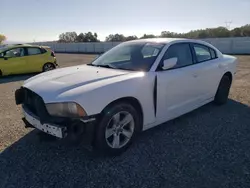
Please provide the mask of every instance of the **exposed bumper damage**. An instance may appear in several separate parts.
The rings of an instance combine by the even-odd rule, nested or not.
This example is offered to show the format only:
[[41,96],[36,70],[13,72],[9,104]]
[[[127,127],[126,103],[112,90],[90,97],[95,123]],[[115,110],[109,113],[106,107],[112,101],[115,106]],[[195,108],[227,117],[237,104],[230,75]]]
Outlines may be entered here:
[[66,139],[73,142],[77,141],[81,141],[89,145],[93,145],[94,138],[95,128],[99,115],[89,116],[82,118],[74,118],[54,117],[49,115],[47,111],[44,103],[41,97],[32,91],[25,88],[21,88],[16,90],[15,94],[16,104],[22,104],[22,106],[24,117],[22,118],[26,128],[35,128],[40,130],[48,134],[56,137],[62,139]]

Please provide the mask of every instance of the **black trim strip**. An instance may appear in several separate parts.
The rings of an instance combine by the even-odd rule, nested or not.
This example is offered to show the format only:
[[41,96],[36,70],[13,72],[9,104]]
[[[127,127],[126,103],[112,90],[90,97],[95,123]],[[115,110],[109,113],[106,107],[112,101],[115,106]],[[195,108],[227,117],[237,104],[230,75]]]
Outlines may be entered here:
[[155,116],[156,118],[157,106],[157,74],[155,77],[154,84],[153,95],[154,109]]

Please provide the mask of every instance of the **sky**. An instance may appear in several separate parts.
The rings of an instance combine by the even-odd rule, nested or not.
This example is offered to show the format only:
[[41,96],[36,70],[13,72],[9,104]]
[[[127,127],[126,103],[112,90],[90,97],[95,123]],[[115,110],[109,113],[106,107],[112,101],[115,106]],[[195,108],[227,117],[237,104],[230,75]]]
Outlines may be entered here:
[[226,21],[232,21],[230,28],[241,26],[246,24],[250,24],[250,0],[122,0],[30,0],[1,0],[0,5],[0,32],[6,36],[8,41],[13,41],[32,42],[57,40],[59,35],[64,32],[70,31],[74,31],[78,33],[82,32],[84,33],[90,31],[97,32],[99,39],[103,40],[110,34],[120,33],[126,35],[136,35],[139,37],[145,33],[159,35],[161,31],[186,32],[196,29],[215,27],[222,26],[226,26]]

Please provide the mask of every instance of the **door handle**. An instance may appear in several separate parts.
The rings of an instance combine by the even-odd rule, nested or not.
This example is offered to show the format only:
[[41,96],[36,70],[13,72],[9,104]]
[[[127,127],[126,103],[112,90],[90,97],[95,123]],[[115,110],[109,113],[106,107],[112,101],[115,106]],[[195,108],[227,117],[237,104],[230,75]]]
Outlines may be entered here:
[[221,64],[218,65],[219,68],[223,68],[223,65]]
[[198,73],[193,73],[193,77],[196,77],[194,78],[198,77]]

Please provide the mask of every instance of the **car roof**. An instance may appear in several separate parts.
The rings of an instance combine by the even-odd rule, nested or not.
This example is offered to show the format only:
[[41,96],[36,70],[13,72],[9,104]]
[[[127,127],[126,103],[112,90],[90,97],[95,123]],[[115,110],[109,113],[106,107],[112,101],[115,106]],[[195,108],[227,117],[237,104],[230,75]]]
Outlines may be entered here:
[[140,39],[124,42],[127,43],[152,43],[150,42],[155,43],[167,44],[173,42],[189,42],[198,43],[202,44],[209,45],[208,43],[202,40],[196,39],[179,38],[150,38],[146,39]]
[[218,49],[209,43],[205,41],[197,39],[178,38],[150,38],[146,39],[141,39],[135,40],[124,42],[125,43],[156,43],[165,44],[165,45],[169,43],[176,42],[176,43],[187,42],[202,44],[210,47],[214,49],[219,53],[221,53]]
[[5,48],[9,49],[19,47],[42,47],[38,45],[24,44],[10,44],[12,45],[7,45]]
[[159,43],[166,44],[171,42],[174,41],[181,41],[186,40],[184,41],[188,41],[191,39],[179,38],[149,38],[145,39],[139,39],[125,42],[128,43],[144,43],[149,42],[156,43],[154,42]]
[[16,45],[12,45],[12,47],[41,47],[37,45],[23,44],[14,44]]
[[4,45],[1,49],[0,47],[0,52],[8,50],[15,48],[22,47],[36,47],[40,48],[41,47],[46,47],[47,49],[47,46],[32,45],[28,44],[11,44],[7,45]]

